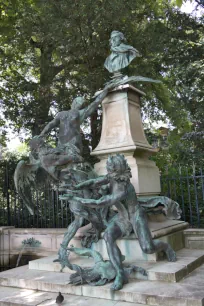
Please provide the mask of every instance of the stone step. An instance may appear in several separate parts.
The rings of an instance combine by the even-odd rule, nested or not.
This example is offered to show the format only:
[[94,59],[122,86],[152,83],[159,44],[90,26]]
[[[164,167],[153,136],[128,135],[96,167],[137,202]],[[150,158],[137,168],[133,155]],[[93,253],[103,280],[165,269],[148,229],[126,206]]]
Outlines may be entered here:
[[[42,243],[39,247],[26,247],[23,252],[21,263],[27,264],[28,261],[33,259],[55,255],[58,251],[62,242],[66,229],[59,228],[51,229],[42,228],[38,229],[34,228],[19,228],[7,227],[9,228],[0,227],[0,243],[1,247],[0,266],[8,265],[15,267],[18,255],[22,248],[22,241],[29,238],[34,238]],[[158,238],[165,242],[169,243],[176,252],[184,247],[184,237],[183,232],[188,226],[187,222],[176,220],[161,220],[162,215],[156,215],[152,216],[149,216],[149,226],[153,240]],[[117,240],[117,243],[122,253],[126,256],[126,260],[132,260],[159,261],[161,257],[161,253],[147,254],[143,253],[139,244],[139,243],[134,234]],[[81,247],[81,239],[91,227],[90,223],[78,230],[74,238],[70,241],[70,245],[74,245],[76,247]],[[99,239],[98,243],[93,243],[93,248],[101,253],[104,258],[108,258],[106,245],[103,239]],[[158,219],[153,221],[153,217]],[[134,249],[134,253],[130,251]],[[103,232],[101,236],[103,238]]]
[[110,289],[111,283],[104,286],[93,287],[89,285],[77,286],[73,286],[69,284],[70,273],[65,273],[44,271],[32,270],[27,267],[29,266],[24,266],[13,269],[0,273],[0,286],[10,287],[14,287],[32,290],[36,290],[54,293],[61,292],[66,295],[67,294],[82,296],[100,299],[101,298],[111,301],[117,301],[133,303],[137,303],[145,305],[176,306],[174,305],[183,306],[204,306],[204,265],[198,268],[178,283],[170,283],[159,281],[137,280],[132,280],[119,291],[114,292]]
[[[195,269],[204,263],[204,250],[195,250],[183,249],[177,252],[177,262],[169,262],[165,260],[158,262],[148,262],[144,261],[130,262],[126,262],[129,264],[133,264],[142,267],[147,270],[149,276],[144,276],[139,273],[132,273],[130,277],[132,279],[154,280],[170,282],[177,282],[179,281],[190,273]],[[35,260],[29,262],[29,269],[36,270],[55,272],[60,272],[61,267],[59,263],[53,262],[53,260],[57,258],[57,254],[56,256],[51,256]],[[94,264],[94,260],[86,257],[78,257],[74,256],[70,258],[71,263],[76,264],[84,268],[87,267],[92,267]],[[75,272],[66,267],[63,272],[67,273],[71,273]]]
[[[45,292],[41,291],[32,290],[16,288],[4,287],[0,287],[0,306],[31,306],[29,305],[36,306],[47,306],[56,305],[55,301],[58,293]],[[81,296],[63,294],[64,297],[63,306],[74,306],[78,305],[83,306],[95,305],[100,306],[141,306],[141,304],[134,304],[126,302],[118,302],[104,299],[92,298]]]

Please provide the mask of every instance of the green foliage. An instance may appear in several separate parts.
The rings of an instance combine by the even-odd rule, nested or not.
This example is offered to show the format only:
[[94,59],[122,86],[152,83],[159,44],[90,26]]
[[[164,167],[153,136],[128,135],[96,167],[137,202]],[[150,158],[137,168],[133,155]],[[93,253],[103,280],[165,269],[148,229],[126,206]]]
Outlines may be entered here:
[[5,125],[5,121],[2,117],[1,119],[1,114],[0,116],[0,147],[5,147],[6,145],[6,139],[7,141],[6,132]]
[[32,237],[27,239],[26,239],[22,241],[22,245],[28,247],[39,247],[41,244],[41,242]]
[[[193,1],[194,0],[171,0],[172,4],[177,6],[180,7],[187,2],[188,2],[192,3]],[[198,3],[197,4],[197,5],[201,5],[202,7],[203,3],[202,5],[202,0],[200,2],[199,0],[194,2]]]
[[177,6],[181,7],[183,2],[182,0],[176,0],[176,2]]
[[[191,129],[201,130],[203,123],[203,94],[202,90],[203,80],[203,32],[202,21],[182,13],[175,7],[176,3],[169,4],[167,0],[158,1],[152,0],[106,1],[80,0],[76,1],[66,0],[57,1],[21,0],[0,1],[1,14],[0,23],[1,30],[0,41],[0,62],[1,66],[0,77],[0,94],[5,118],[10,120],[17,131],[24,127],[34,135],[39,134],[46,123],[52,119],[50,108],[54,107],[58,110],[69,109],[72,99],[78,94],[84,95],[88,101],[95,91],[100,89],[109,78],[109,74],[103,67],[103,63],[109,52],[108,42],[111,31],[116,29],[122,31],[127,38],[128,43],[136,47],[143,56],[133,61],[126,71],[130,75],[141,75],[152,78],[162,80],[163,84],[136,84],[147,94],[142,103],[143,114],[153,121],[168,117],[176,128],[183,131]],[[96,112],[90,119],[91,132],[85,136],[93,148],[98,144],[101,128],[101,114]]]
[[[178,168],[179,166],[192,171],[193,166],[195,165],[197,169],[204,169],[204,158],[202,146],[203,146],[203,140],[199,138],[199,146],[195,144],[195,142],[183,139],[184,131],[180,131],[179,129],[175,129],[170,131],[165,146],[161,146],[156,154],[152,158],[156,163],[162,173],[174,174],[178,172]],[[153,145],[155,138],[158,139],[158,136],[150,132],[149,131],[147,135],[150,143]]]
[[189,167],[189,165],[185,166],[180,166],[176,168],[169,168],[170,172],[165,172],[167,173],[161,176],[162,190],[162,194],[167,196],[179,203],[182,210],[182,220],[188,221],[191,227],[199,227],[204,228],[204,223],[203,218],[204,214],[203,195],[203,176],[202,171],[198,168],[193,167]]

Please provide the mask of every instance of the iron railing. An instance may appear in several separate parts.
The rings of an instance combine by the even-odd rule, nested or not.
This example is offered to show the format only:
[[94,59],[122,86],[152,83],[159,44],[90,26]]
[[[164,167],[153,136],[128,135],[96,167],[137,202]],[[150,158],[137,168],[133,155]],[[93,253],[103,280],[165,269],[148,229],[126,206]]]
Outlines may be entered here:
[[32,217],[29,213],[21,198],[19,196],[15,189],[13,178],[13,174],[14,170],[11,172],[7,163],[2,163],[4,164],[0,164],[0,226],[14,226],[20,228],[65,228],[72,222],[73,216],[65,202],[59,200],[59,190],[54,190],[50,185],[41,186],[40,191],[32,190],[32,201],[34,204],[34,214]]
[[[41,191],[33,191],[33,201],[35,204],[34,216],[31,216],[16,191],[14,186],[13,177],[13,172],[9,170],[8,164],[3,163],[3,167],[0,163],[0,226],[8,226],[10,225],[21,228],[64,228],[68,226],[73,219],[73,215],[64,201],[63,202],[59,200],[59,194],[58,190],[53,190],[51,186],[45,186],[41,188]],[[179,167],[173,174],[166,173],[161,175],[161,185],[162,195],[165,195],[179,203],[182,210],[182,219],[190,223],[191,227],[199,227],[204,228],[204,175],[202,170],[196,171],[195,166],[192,172],[186,169],[182,169]]]
[[179,203],[182,210],[182,219],[188,222],[193,227],[198,227],[204,228],[204,175],[202,169],[197,170],[193,166],[192,171],[188,169],[183,169],[179,166],[177,170],[174,174],[166,174],[161,176],[161,186],[162,194],[165,195]]
[[31,227],[40,228],[65,228],[71,223],[74,215],[70,212],[66,203],[58,200],[59,192],[47,187],[42,191],[40,192],[34,192],[33,200],[34,204],[34,215],[32,216],[28,211],[22,200],[19,197],[15,190],[11,190],[11,189],[7,191],[6,197],[1,197],[0,204],[0,226],[8,226],[12,225],[18,228],[33,228]]

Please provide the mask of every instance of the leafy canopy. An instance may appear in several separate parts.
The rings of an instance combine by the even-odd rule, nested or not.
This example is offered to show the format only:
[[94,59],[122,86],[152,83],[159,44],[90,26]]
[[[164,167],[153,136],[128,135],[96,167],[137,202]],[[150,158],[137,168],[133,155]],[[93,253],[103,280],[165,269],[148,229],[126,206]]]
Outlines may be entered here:
[[[191,100],[197,105],[202,92],[197,90],[200,86],[202,72],[197,68],[201,66],[203,46],[202,22],[180,12],[166,0],[159,1],[151,0],[108,1],[104,0],[80,0],[76,1],[66,0],[0,0],[0,7],[1,14],[0,23],[1,30],[0,41],[0,62],[1,66],[0,77],[0,96],[5,118],[11,121],[16,130],[24,128],[34,135],[39,134],[45,124],[52,119],[52,108],[59,110],[68,109],[73,98],[77,95],[84,95],[88,101],[95,91],[99,90],[109,78],[108,72],[103,68],[103,63],[109,52],[108,42],[111,31],[117,29],[124,33],[128,42],[139,50],[143,57],[136,59],[128,69],[127,74],[132,75],[141,75],[162,80],[164,84],[137,84],[136,86],[145,91],[148,96],[142,102],[143,114],[153,120],[158,120],[167,116],[175,126],[182,130],[188,131],[194,117]],[[89,138],[93,147],[97,144],[99,138],[101,125],[101,113],[95,113],[90,119],[91,132]]]

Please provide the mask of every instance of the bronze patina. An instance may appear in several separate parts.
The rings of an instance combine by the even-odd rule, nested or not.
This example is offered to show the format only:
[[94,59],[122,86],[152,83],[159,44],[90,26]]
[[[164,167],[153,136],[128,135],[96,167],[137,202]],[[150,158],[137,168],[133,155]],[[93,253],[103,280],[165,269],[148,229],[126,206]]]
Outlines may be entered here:
[[[120,290],[128,280],[128,275],[134,271],[140,272],[145,275],[147,271],[134,265],[129,266],[125,264],[125,259],[116,243],[117,239],[127,236],[134,232],[138,239],[142,251],[147,254],[163,251],[166,255],[168,261],[176,261],[176,254],[169,244],[157,239],[153,241],[147,220],[147,213],[151,213],[156,208],[160,207],[161,213],[165,213],[170,218],[179,219],[181,211],[177,203],[165,197],[156,197],[145,199],[137,199],[136,192],[130,181],[131,170],[123,154],[118,154],[108,157],[107,164],[107,175],[98,177],[90,165],[82,158],[82,139],[80,131],[80,127],[84,120],[94,112],[109,92],[121,85],[135,81],[158,82],[159,81],[139,76],[124,77],[120,71],[128,66],[134,58],[141,55],[135,48],[124,43],[125,39],[124,34],[118,31],[112,31],[110,40],[111,52],[105,62],[105,66],[113,75],[112,80],[108,81],[103,90],[96,94],[89,106],[83,108],[84,100],[82,96],[74,99],[70,110],[59,112],[53,120],[47,124],[41,133],[30,141],[30,151],[29,162],[20,161],[15,172],[15,184],[18,192],[31,214],[34,214],[34,205],[32,201],[32,188],[40,190],[42,182],[49,181],[64,194],[59,198],[65,201],[74,215],[74,221],[68,226],[61,244],[56,261],[60,262],[62,270],[66,266],[76,272],[71,278],[71,283],[76,284],[90,283],[92,285],[102,285],[113,280],[112,290]],[[69,244],[79,228],[83,225],[84,220],[88,220],[93,228],[82,238],[82,248],[71,247]],[[94,260],[94,266],[86,269],[71,263],[70,251],[82,256],[91,256]],[[97,242],[103,230],[109,258],[108,262],[97,252],[90,249],[92,243]],[[52,130],[59,127],[58,142],[54,148],[47,143],[46,137]],[[113,205],[117,210],[113,211]]]

